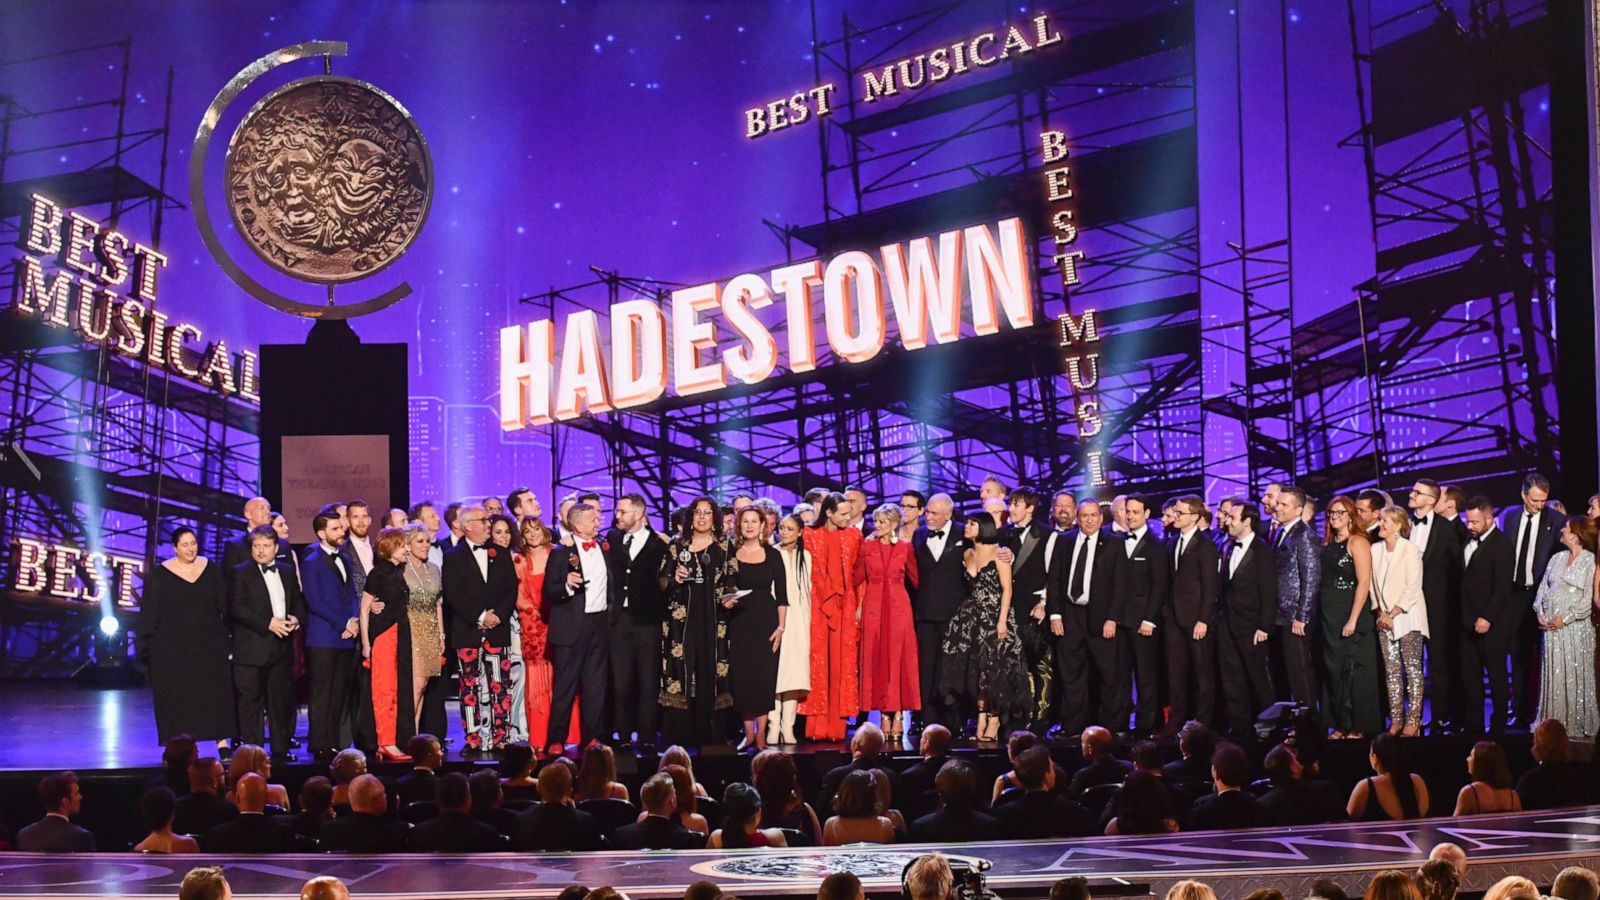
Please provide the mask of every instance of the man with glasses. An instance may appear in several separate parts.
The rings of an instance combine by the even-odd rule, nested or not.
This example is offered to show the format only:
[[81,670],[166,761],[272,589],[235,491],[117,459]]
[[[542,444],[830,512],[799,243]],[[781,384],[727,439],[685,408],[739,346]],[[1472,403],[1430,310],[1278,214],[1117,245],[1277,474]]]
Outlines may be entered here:
[[1557,538],[1568,519],[1565,515],[1547,507],[1550,490],[1550,482],[1540,473],[1530,473],[1523,481],[1521,489],[1522,503],[1506,516],[1502,529],[1512,541],[1514,563],[1512,584],[1513,606],[1521,612],[1521,620],[1511,624],[1515,632],[1511,640],[1513,725],[1530,726],[1539,686],[1538,654],[1542,641],[1532,604],[1552,554],[1559,548]]
[[1179,498],[1173,506],[1173,578],[1163,614],[1162,630],[1166,659],[1170,720],[1162,733],[1166,737],[1176,736],[1179,727],[1191,718],[1204,722],[1212,721],[1215,711],[1215,642],[1213,635],[1221,587],[1219,555],[1215,543],[1200,529],[1203,499],[1192,495]]
[[510,553],[489,543],[488,513],[481,505],[462,508],[457,519],[465,538],[445,554],[441,580],[451,646],[455,648],[460,670],[461,714],[465,736],[465,753],[501,749],[508,740],[511,702],[510,663],[506,652],[511,638],[509,622],[514,613],[519,583]]
[[1462,637],[1459,606],[1452,584],[1461,565],[1461,545],[1455,527],[1438,513],[1437,506],[1443,495],[1440,485],[1431,479],[1419,479],[1410,490],[1408,504],[1413,520],[1410,541],[1423,552],[1423,592],[1429,627],[1426,670],[1431,683],[1433,732],[1446,734],[1453,733],[1459,720],[1462,682],[1457,646]]
[[924,494],[915,490],[908,490],[903,492],[899,504],[901,516],[901,523],[898,539],[904,541],[910,540],[920,526],[925,504]]

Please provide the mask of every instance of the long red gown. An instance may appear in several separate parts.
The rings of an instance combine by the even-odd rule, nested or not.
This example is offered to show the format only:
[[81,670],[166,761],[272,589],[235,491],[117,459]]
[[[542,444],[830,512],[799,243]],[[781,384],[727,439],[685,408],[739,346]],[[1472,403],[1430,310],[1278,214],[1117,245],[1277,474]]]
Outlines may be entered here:
[[862,608],[861,667],[861,696],[865,707],[887,713],[903,710],[921,710],[917,646],[911,603],[906,587],[907,577],[916,582],[917,572],[911,542],[902,541],[891,544],[866,539],[861,545],[856,566],[856,580]]
[[[532,558],[525,553],[513,557],[520,585],[517,607],[521,632],[521,645],[524,661],[524,696],[528,726],[528,745],[538,750],[557,740],[548,735],[553,679],[552,653],[547,641],[548,626],[545,622],[542,592],[544,571],[534,572]],[[579,705],[575,700],[567,734],[559,737],[562,743],[581,741]]]
[[859,607],[855,579],[856,560],[864,537],[858,529],[830,531],[825,528],[807,528],[804,537],[806,548],[812,555],[811,692],[798,708],[799,713],[806,716],[806,737],[821,740],[842,740],[846,734],[845,720],[860,713],[859,647],[860,627],[857,617]]

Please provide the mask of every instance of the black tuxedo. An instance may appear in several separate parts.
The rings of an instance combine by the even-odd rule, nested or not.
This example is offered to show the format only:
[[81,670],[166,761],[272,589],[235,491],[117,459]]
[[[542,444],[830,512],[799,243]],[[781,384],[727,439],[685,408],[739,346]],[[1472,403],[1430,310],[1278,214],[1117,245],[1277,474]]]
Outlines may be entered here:
[[[1116,688],[1119,696],[1126,696],[1129,689],[1136,685],[1137,701],[1135,709],[1136,729],[1147,733],[1157,727],[1160,713],[1161,635],[1158,629],[1149,636],[1139,634],[1140,623],[1147,622],[1159,626],[1170,589],[1172,566],[1168,548],[1148,525],[1141,539],[1133,543],[1131,554],[1125,548],[1112,548],[1124,552],[1124,558],[1118,562],[1115,589],[1123,617],[1119,624],[1124,640],[1123,673]],[[1126,730],[1126,722],[1119,721],[1112,726],[1115,731]]]
[[[564,727],[570,722],[572,705],[581,692],[580,744],[603,736],[603,725],[608,709],[607,696],[610,665],[609,610],[618,604],[619,589],[607,566],[607,609],[593,613],[586,612],[585,587],[575,594],[568,591],[567,581],[571,558],[579,554],[576,547],[557,546],[553,548],[546,564],[543,595],[548,613],[548,642],[552,647],[553,679],[550,721],[550,743],[557,743]],[[659,643],[655,665],[660,666]]]
[[56,816],[47,815],[39,820],[19,830],[17,834],[16,849],[23,852],[55,853],[96,852],[96,843],[93,833],[88,830]]
[[1120,784],[1125,780],[1132,768],[1131,764],[1107,755],[1085,764],[1073,773],[1067,787],[1068,795],[1078,795],[1089,788],[1107,784]]
[[393,791],[403,805],[421,802],[434,802],[437,798],[437,787],[440,780],[439,776],[432,771],[414,768],[412,771],[400,777],[395,781]]
[[832,816],[835,797],[844,779],[853,771],[867,771],[878,769],[886,774],[890,783],[891,805],[897,804],[901,795],[899,772],[891,766],[887,753],[870,757],[853,759],[848,763],[830,770],[825,774],[821,784],[820,803],[818,807],[819,816]]
[[1035,621],[1031,611],[1046,602],[1040,594],[1046,587],[1047,571],[1044,558],[1046,545],[1053,531],[1035,517],[1026,526],[1008,525],[1000,530],[999,543],[1013,552],[1012,573],[1012,608],[1015,612],[1018,633],[1024,650],[1032,693],[1030,725],[1042,734],[1049,715],[1053,676],[1051,657],[1053,638],[1046,622]]
[[1278,580],[1274,551],[1264,538],[1256,536],[1251,541],[1236,569],[1230,574],[1231,556],[1220,560],[1223,614],[1219,650],[1222,657],[1222,683],[1229,729],[1247,734],[1255,719],[1274,699],[1268,672],[1268,643],[1254,644],[1254,635],[1257,630],[1273,635],[1278,609]]
[[[253,539],[250,533],[246,533],[225,543],[222,564],[225,575],[231,579],[235,567],[245,562],[252,561],[252,546]],[[293,547],[287,539],[279,538],[279,548],[274,560],[281,566],[285,566],[289,576],[296,579],[298,587],[298,577],[295,562],[296,558]]]
[[[1481,733],[1484,728],[1483,714],[1484,702],[1483,673],[1487,670],[1491,703],[1490,728],[1497,733],[1503,730],[1507,719],[1510,684],[1506,666],[1506,654],[1514,652],[1513,643],[1522,618],[1518,593],[1514,588],[1514,557],[1511,537],[1496,527],[1481,539],[1469,542],[1461,553],[1465,561],[1460,585],[1461,665],[1465,686],[1466,714],[1461,722],[1471,733]],[[1488,632],[1480,635],[1474,630],[1477,618],[1484,618],[1490,625]],[[1449,639],[1447,635],[1433,632],[1430,614],[1430,644]]]
[[933,810],[938,803],[935,793],[936,778],[939,770],[952,758],[948,753],[920,760],[900,773],[902,795],[898,807],[908,819],[917,817]]
[[408,826],[403,822],[363,813],[352,813],[322,824],[321,833],[321,846],[324,850],[363,853],[397,853],[406,851],[408,843]]
[[[1172,724],[1176,725],[1193,718],[1205,722],[1213,721],[1216,706],[1215,637],[1221,587],[1220,558],[1215,545],[1205,533],[1196,528],[1177,560],[1169,600],[1163,611],[1164,646],[1166,653],[1168,697]],[[1193,636],[1200,622],[1207,626],[1205,636],[1197,641]],[[1170,548],[1176,554],[1182,537],[1179,532]]]
[[610,848],[616,850],[685,850],[700,849],[705,846],[706,835],[688,830],[676,820],[650,814],[640,821],[617,828],[611,837]]
[[511,849],[509,839],[490,825],[461,812],[443,811],[437,816],[410,829],[408,841],[409,849],[415,852],[450,853],[469,853],[502,851]]
[[236,818],[215,827],[200,840],[206,853],[229,854],[266,853],[287,853],[296,849],[295,833],[279,819],[261,814],[241,814]]
[[610,548],[607,555],[613,602],[610,607],[610,666],[613,703],[611,729],[625,740],[636,731],[642,743],[654,743],[658,728],[663,623],[665,619],[667,594],[659,579],[668,545],[648,524],[632,539],[641,542],[635,555],[627,544],[629,536],[616,528],[605,536]]
[[1269,824],[1288,826],[1314,825],[1342,821],[1346,816],[1345,799],[1327,781],[1296,779],[1275,786],[1258,800],[1266,813]]
[[1000,823],[993,816],[971,809],[953,810],[947,807],[943,807],[936,811],[913,820],[909,826],[910,837],[915,842],[939,843],[998,840],[1001,835]]
[[1520,503],[1504,517],[1503,527],[1511,547],[1513,571],[1513,593],[1520,618],[1514,625],[1514,634],[1507,636],[1507,649],[1510,653],[1512,666],[1511,704],[1518,719],[1530,724],[1538,699],[1540,676],[1539,657],[1543,640],[1533,607],[1539,584],[1543,578],[1551,556],[1561,548],[1557,537],[1567,521],[1566,516],[1545,506],[1528,537],[1526,555],[1531,558],[1531,579],[1525,572],[1524,550],[1521,545],[1525,507]]
[[918,652],[919,680],[924,722],[951,725],[954,717],[937,688],[942,637],[946,626],[967,595],[962,557],[965,545],[960,528],[953,520],[944,524],[944,548],[937,561],[928,547],[929,527],[920,527],[914,532],[912,542],[919,582],[911,596]]
[[[233,568],[229,581],[228,612],[233,638],[233,675],[237,702],[238,732],[243,741],[263,745],[262,715],[264,706],[270,725],[271,751],[277,755],[289,753],[297,706],[293,692],[294,636],[278,638],[269,629],[273,614],[266,576],[256,562],[249,559]],[[308,614],[293,569],[282,563],[274,563],[283,587],[285,614],[304,623]]]
[[517,849],[524,851],[549,852],[588,851],[602,849],[603,840],[598,824],[592,815],[563,803],[540,803],[517,817],[513,837]]
[[1090,547],[1080,542],[1081,530],[1074,528],[1056,536],[1047,574],[1046,604],[1049,621],[1061,621],[1062,635],[1055,638],[1055,662],[1059,680],[1058,713],[1065,734],[1080,734],[1090,718],[1088,673],[1091,663],[1100,687],[1095,722],[1123,730],[1128,717],[1126,690],[1119,690],[1123,669],[1123,640],[1120,634],[1104,638],[1105,623],[1118,623],[1122,615],[1115,580],[1119,564],[1125,559],[1124,542],[1105,529],[1092,535],[1093,559],[1090,566]]
[[1040,791],[1027,792],[1016,800],[997,807],[993,812],[1000,825],[1002,833],[1008,839],[1037,839],[1086,836],[1096,833],[1094,819],[1081,804],[1055,793]]
[[[447,625],[452,645],[459,650],[477,648],[484,644],[502,649],[510,641],[510,619],[515,614],[518,580],[510,552],[488,544],[493,554],[488,560],[486,581],[473,558],[474,551],[470,542],[464,540],[444,554],[441,577]],[[493,629],[481,630],[477,622],[482,613],[493,610],[501,622]]]
[[209,793],[193,793],[177,798],[172,830],[176,833],[202,836],[218,825],[236,818],[239,814],[237,807],[225,798]]
[[1201,798],[1195,802],[1189,817],[1190,828],[1194,830],[1217,830],[1261,827],[1270,824],[1267,814],[1257,799],[1238,789]]
[[1423,590],[1430,634],[1427,646],[1427,663],[1434,719],[1452,721],[1459,718],[1461,698],[1457,689],[1461,682],[1460,667],[1457,651],[1457,636],[1462,631],[1455,588],[1461,568],[1461,544],[1455,524],[1435,513],[1430,513],[1426,546],[1420,546],[1423,563]]

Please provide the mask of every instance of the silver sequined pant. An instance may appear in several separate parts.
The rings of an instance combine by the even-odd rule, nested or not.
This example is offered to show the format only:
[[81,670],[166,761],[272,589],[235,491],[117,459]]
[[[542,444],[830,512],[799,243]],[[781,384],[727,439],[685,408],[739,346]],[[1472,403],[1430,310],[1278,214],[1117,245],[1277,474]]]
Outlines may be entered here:
[[[1399,641],[1390,640],[1387,635],[1380,635],[1379,641],[1385,665],[1390,720],[1405,727],[1420,727],[1423,701],[1423,668],[1422,664],[1424,637],[1420,631],[1413,631],[1401,637]],[[1404,703],[1409,695],[1409,711]]]

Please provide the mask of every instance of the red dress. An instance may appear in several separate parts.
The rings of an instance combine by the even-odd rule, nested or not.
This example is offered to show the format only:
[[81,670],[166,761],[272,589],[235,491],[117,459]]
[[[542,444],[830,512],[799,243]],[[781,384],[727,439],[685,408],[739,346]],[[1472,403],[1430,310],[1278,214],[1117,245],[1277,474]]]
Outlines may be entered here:
[[[526,554],[518,554],[513,558],[520,585],[517,606],[521,634],[521,646],[524,662],[524,694],[530,747],[541,749],[557,740],[548,735],[553,679],[552,655],[547,640],[548,627],[545,622],[542,592],[544,571],[534,572],[532,558]],[[575,701],[567,734],[559,737],[562,743],[580,741],[579,706]]]
[[855,570],[863,536],[857,528],[830,531],[825,528],[807,528],[804,535],[806,548],[812,554],[811,691],[797,711],[807,717],[806,734],[811,739],[842,740],[846,733],[845,720],[860,713],[859,649],[860,629]]
[[911,605],[906,586],[908,577],[915,584],[917,573],[911,542],[901,541],[891,544],[873,540],[862,541],[856,568],[856,580],[862,608],[861,665],[861,695],[866,708],[887,712],[921,709],[917,646]]

